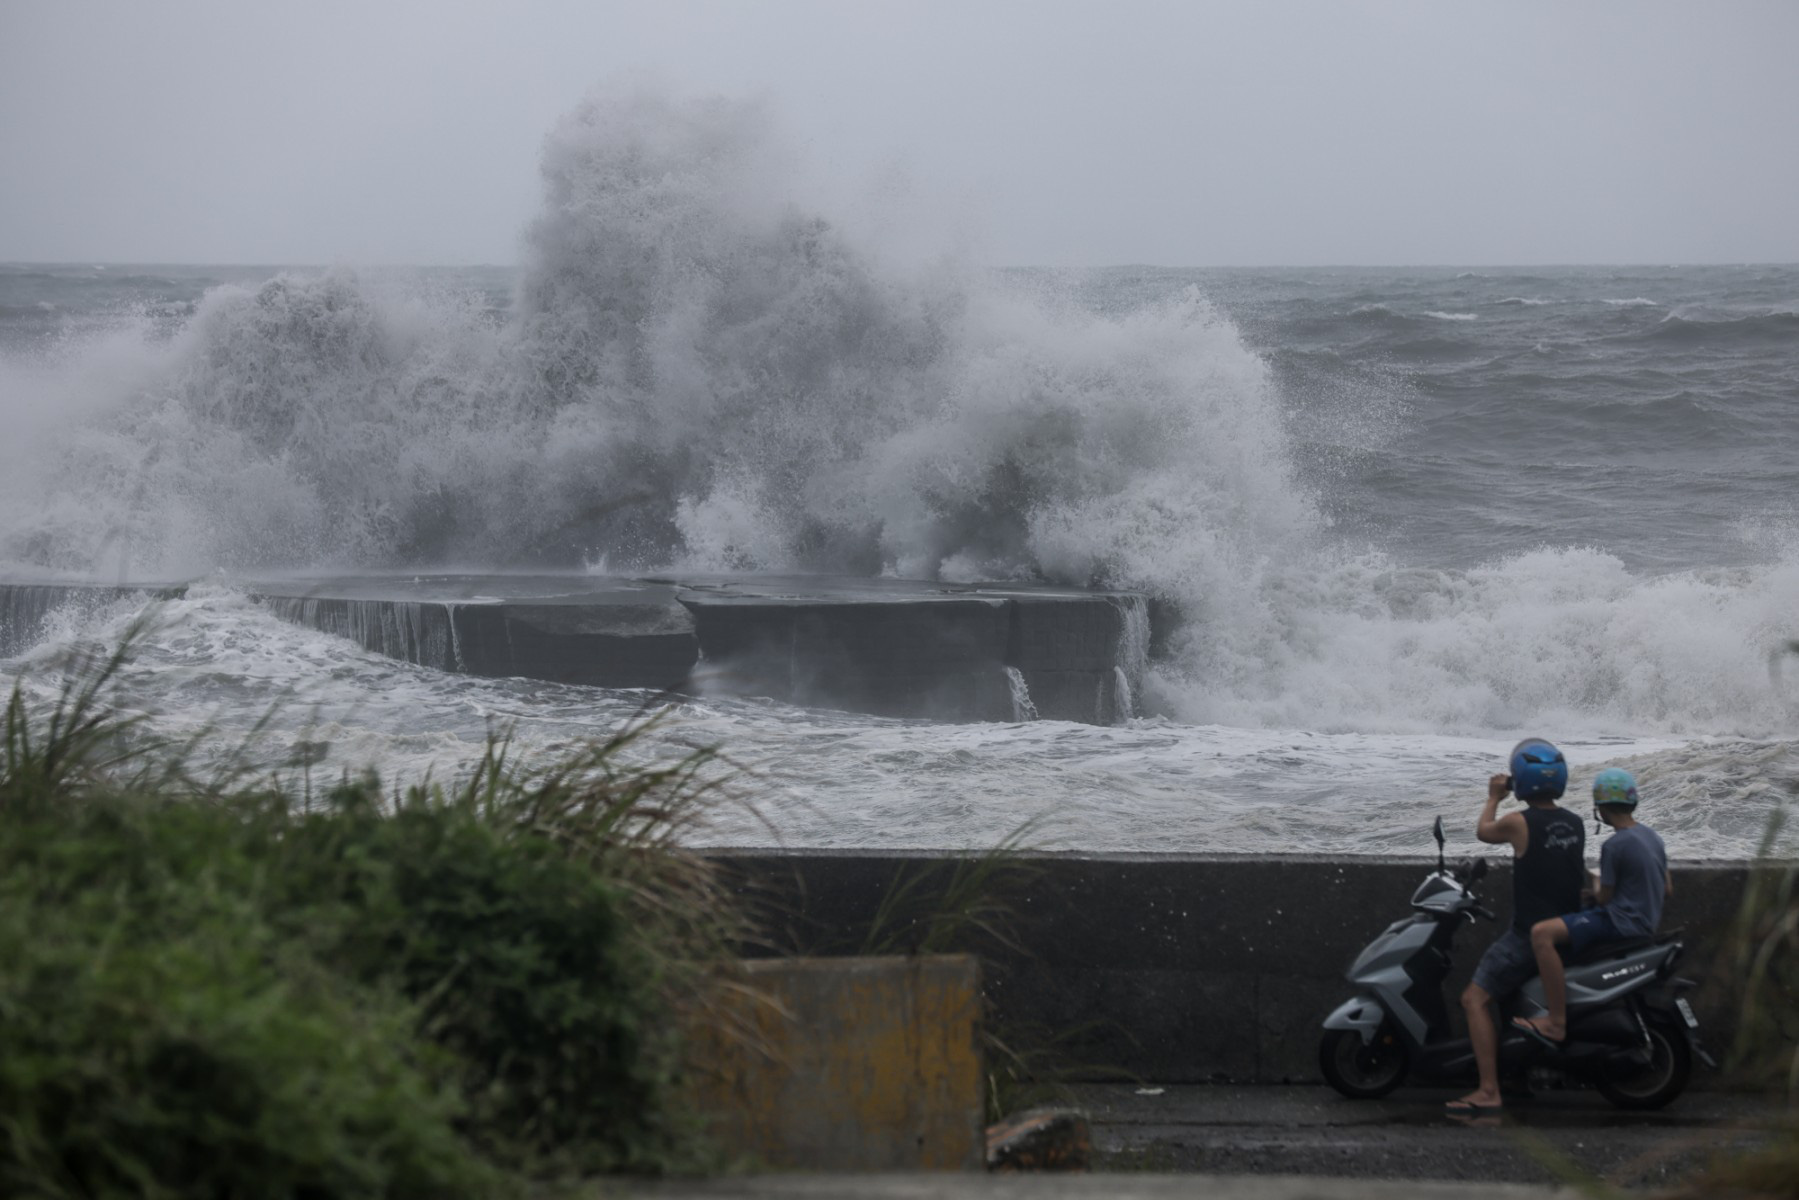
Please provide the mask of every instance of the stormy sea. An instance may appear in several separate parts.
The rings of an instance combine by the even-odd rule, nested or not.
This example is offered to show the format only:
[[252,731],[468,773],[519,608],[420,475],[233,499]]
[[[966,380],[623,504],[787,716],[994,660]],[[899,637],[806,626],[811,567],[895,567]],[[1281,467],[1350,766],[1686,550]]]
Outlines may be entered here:
[[[233,585],[258,571],[794,572],[1107,586],[1143,591],[1180,622],[1158,641],[1131,720],[1109,727],[1042,721],[943,725],[704,695],[684,698],[639,751],[722,746],[749,804],[722,808],[709,836],[722,843],[941,848],[990,846],[1021,828],[1042,849],[1380,854],[1426,852],[1432,815],[1465,832],[1508,746],[1536,734],[1565,747],[1579,788],[1601,764],[1637,772],[1648,819],[1679,858],[1751,855],[1799,776],[1799,266],[1199,269],[1123,265],[1078,271],[986,267],[808,199],[760,109],[639,99],[584,105],[545,141],[543,209],[524,232],[516,268],[0,264],[0,578],[194,582],[186,598],[163,605],[115,697],[167,733],[246,739],[277,770],[305,745],[313,773],[378,767],[389,781],[456,773],[497,729],[530,757],[609,731],[643,707],[643,693],[434,673],[277,620]],[[0,665],[0,685],[50,697],[70,650],[116,641],[142,604],[73,606]]]

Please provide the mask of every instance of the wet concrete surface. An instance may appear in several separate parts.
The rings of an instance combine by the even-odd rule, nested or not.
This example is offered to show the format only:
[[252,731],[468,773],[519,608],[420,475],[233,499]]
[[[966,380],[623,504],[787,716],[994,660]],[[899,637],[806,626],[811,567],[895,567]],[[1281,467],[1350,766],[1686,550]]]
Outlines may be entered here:
[[1442,1105],[1458,1092],[1405,1088],[1380,1101],[1349,1101],[1322,1087],[1182,1085],[1143,1089],[1137,1084],[1076,1085],[1067,1097],[1090,1115],[1096,1161],[1088,1174],[907,1173],[897,1174],[780,1173],[626,1183],[624,1194],[668,1200],[856,1197],[895,1200],[1032,1197],[1128,1200],[1200,1195],[1216,1200],[1570,1200],[1592,1182],[1644,1191],[1662,1190],[1708,1160],[1762,1140],[1779,1113],[1764,1100],[1738,1093],[1688,1093],[1662,1112],[1620,1113],[1595,1093],[1568,1089],[1510,1098],[1504,1116],[1470,1123],[1446,1118]]
[[1587,1176],[1621,1187],[1660,1188],[1686,1176],[1720,1152],[1727,1154],[1759,1142],[1778,1112],[1758,1097],[1720,1092],[1688,1092],[1662,1112],[1621,1112],[1593,1091],[1565,1089],[1509,1097],[1502,1115],[1471,1120],[1446,1116],[1443,1105],[1462,1090],[1402,1089],[1379,1101],[1350,1101],[1323,1087],[1173,1085],[1157,1088],[1110,1084],[1076,1086],[1072,1099],[1091,1116],[1098,1170],[1226,1174],[1274,1174],[1380,1179],[1547,1183]]
[[1283,1176],[1205,1176],[1158,1174],[1050,1174],[912,1173],[868,1175],[824,1174],[783,1174],[629,1183],[582,1195],[623,1195],[664,1200],[833,1200],[846,1197],[861,1200],[1004,1200],[1027,1197],[1052,1197],[1061,1200],[1170,1200],[1202,1196],[1209,1200],[1547,1200],[1552,1197],[1572,1200],[1580,1194],[1570,1189],[1495,1183],[1407,1182],[1354,1180]]

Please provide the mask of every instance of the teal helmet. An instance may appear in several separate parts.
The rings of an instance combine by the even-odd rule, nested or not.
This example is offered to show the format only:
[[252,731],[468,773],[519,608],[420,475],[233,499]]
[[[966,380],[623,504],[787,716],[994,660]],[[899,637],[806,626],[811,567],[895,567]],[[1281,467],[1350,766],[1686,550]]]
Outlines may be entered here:
[[1593,799],[1596,806],[1606,807],[1613,806],[1633,809],[1638,805],[1639,795],[1636,780],[1631,773],[1620,768],[1613,767],[1602,770],[1595,778],[1593,786]]

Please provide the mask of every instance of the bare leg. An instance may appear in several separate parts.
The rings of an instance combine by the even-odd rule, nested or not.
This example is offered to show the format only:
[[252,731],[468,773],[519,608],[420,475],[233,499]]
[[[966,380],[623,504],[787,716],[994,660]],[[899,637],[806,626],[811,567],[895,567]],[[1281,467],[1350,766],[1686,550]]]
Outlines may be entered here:
[[1564,966],[1556,947],[1571,940],[1568,928],[1562,918],[1550,918],[1535,924],[1531,931],[1531,942],[1543,986],[1547,1016],[1540,1018],[1514,1018],[1514,1024],[1531,1028],[1550,1040],[1560,1042],[1566,1038],[1566,982]]
[[1502,1104],[1497,1075],[1497,1033],[1490,1008],[1492,996],[1483,988],[1471,982],[1460,998],[1467,1020],[1470,1041],[1479,1074],[1479,1085],[1475,1091],[1462,1098],[1462,1103],[1485,1108],[1499,1108]]

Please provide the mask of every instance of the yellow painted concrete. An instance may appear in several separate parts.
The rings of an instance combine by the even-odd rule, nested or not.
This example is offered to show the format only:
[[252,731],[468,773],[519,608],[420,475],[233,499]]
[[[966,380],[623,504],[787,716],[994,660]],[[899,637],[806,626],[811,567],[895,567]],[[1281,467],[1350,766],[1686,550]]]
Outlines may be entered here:
[[727,1154],[773,1167],[819,1170],[978,1170],[984,1165],[983,1090],[978,962],[969,955],[911,957],[747,960],[721,986],[704,1026],[693,1031],[696,1102],[708,1118],[712,1134]]

